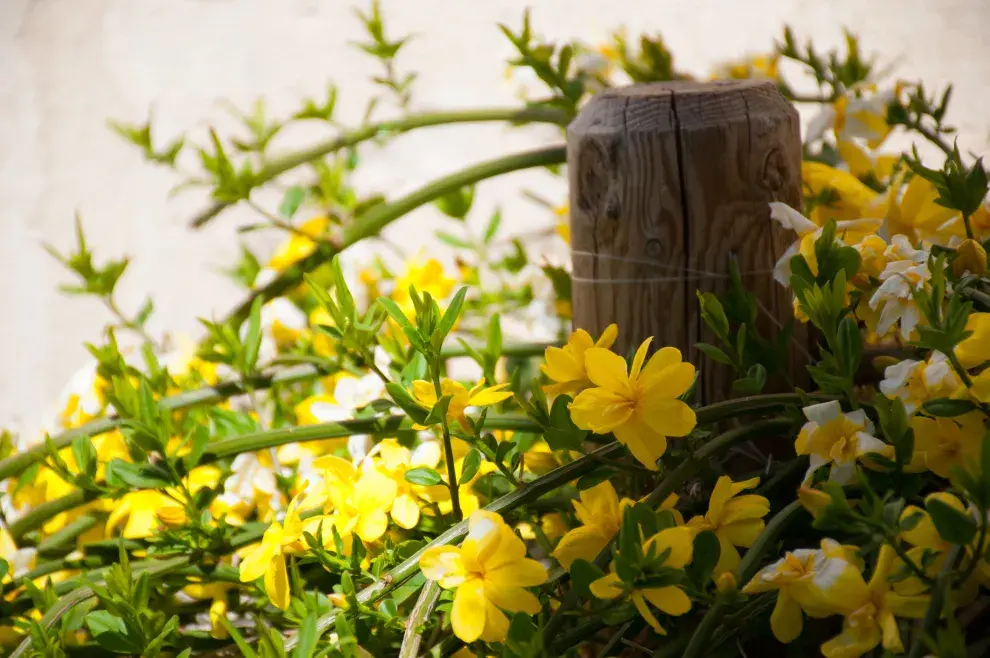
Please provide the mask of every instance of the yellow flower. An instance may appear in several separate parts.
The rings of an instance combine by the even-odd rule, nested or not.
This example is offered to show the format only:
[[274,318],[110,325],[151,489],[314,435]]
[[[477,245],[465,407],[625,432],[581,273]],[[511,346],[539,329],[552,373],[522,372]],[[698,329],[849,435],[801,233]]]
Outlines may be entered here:
[[[920,176],[914,176],[905,188],[902,184],[903,177],[894,180],[888,191],[886,219],[887,229],[890,235],[904,234],[913,244],[923,240],[932,240],[945,241],[942,228],[958,212],[937,204],[938,192],[932,183]],[[903,195],[899,194],[903,188]]]
[[[658,634],[665,635],[665,631],[648,606],[647,602],[668,615],[677,616],[687,613],[691,608],[691,601],[681,589],[675,586],[635,588],[628,592],[630,599],[642,617]],[[658,554],[669,550],[669,554],[663,563],[664,568],[681,569],[692,560],[693,552],[693,541],[694,533],[691,528],[681,526],[662,530],[644,543],[644,552],[652,545]],[[590,590],[595,597],[608,600],[616,598],[628,589],[616,573],[613,571],[590,584]]]
[[[476,386],[469,390],[458,382],[445,378],[441,382],[441,396],[451,396],[447,409],[447,417],[448,423],[457,422],[466,429],[471,429],[464,412],[467,407],[482,407],[496,404],[513,396],[513,392],[504,390],[511,384],[505,383],[484,389],[485,379],[481,380]],[[415,399],[425,408],[430,409],[437,403],[438,397],[433,383],[423,380],[415,380],[412,385],[412,393]]]
[[415,310],[409,291],[410,286],[414,287],[419,294],[428,293],[439,302],[447,298],[452,291],[455,284],[454,280],[447,276],[443,266],[438,260],[431,258],[425,261],[413,260],[407,262],[405,271],[395,280],[395,288],[391,297],[407,315],[412,314]]
[[980,366],[990,359],[990,313],[974,312],[969,315],[965,329],[972,334],[956,346],[955,355],[963,366],[968,369]]
[[801,634],[803,626],[802,610],[810,616],[819,618],[829,616],[835,612],[833,601],[851,588],[856,586],[856,579],[861,579],[858,569],[854,566],[854,550],[842,546],[828,538],[822,540],[820,549],[799,549],[787,552],[784,557],[760,570],[742,590],[745,595],[777,590],[778,594],[775,607],[771,616],[771,627],[775,636],[780,642],[789,643]]
[[850,140],[839,140],[836,145],[838,152],[849,168],[850,173],[861,179],[871,177],[882,183],[890,179],[900,158],[895,155],[876,155],[869,153],[856,143]]
[[827,202],[815,206],[808,217],[819,227],[824,226],[830,218],[840,221],[883,216],[876,212],[883,202],[883,197],[849,173],[818,162],[806,161],[802,163],[802,176],[807,195],[816,197],[826,193],[829,198]]
[[879,389],[887,397],[901,397],[908,414],[913,414],[926,401],[937,398],[952,397],[962,386],[962,382],[944,354],[935,350],[927,361],[922,362],[908,359],[887,367],[884,372],[884,380],[880,382]]
[[105,532],[106,537],[110,538],[117,527],[123,524],[122,536],[128,539],[138,539],[150,537],[156,534],[160,525],[159,511],[167,515],[182,512],[182,507],[178,502],[156,490],[141,490],[128,493],[118,501],[107,520]]
[[420,495],[422,488],[408,482],[405,478],[405,472],[411,468],[420,467],[435,468],[440,461],[441,451],[439,443],[435,441],[425,441],[412,450],[400,445],[396,439],[385,439],[378,444],[380,463],[388,477],[394,481],[397,492],[391,506],[389,513],[393,521],[402,528],[409,529],[416,527],[420,518]]
[[825,511],[832,502],[831,496],[820,490],[805,486],[801,486],[798,490],[797,496],[798,500],[804,509],[809,512],[814,519],[818,519]]
[[604,549],[619,530],[624,509],[635,502],[625,497],[620,500],[612,484],[606,480],[593,487],[579,492],[579,501],[572,501],[578,519],[582,525],[569,531],[561,539],[552,554],[564,568],[569,569],[575,560],[580,559],[591,561]]
[[956,248],[956,257],[953,261],[952,266],[952,270],[956,277],[960,277],[967,273],[983,276],[987,271],[987,255],[986,251],[980,243],[972,239],[966,239]]
[[573,395],[593,385],[588,376],[585,364],[585,355],[588,350],[595,347],[609,350],[617,339],[618,329],[616,324],[610,324],[596,342],[584,329],[578,329],[571,334],[565,346],[561,348],[550,346],[545,351],[545,363],[541,365],[541,370],[549,379],[555,383],[544,387],[544,391],[550,395],[568,394]]
[[852,282],[866,288],[869,284],[869,278],[878,278],[885,268],[887,263],[886,252],[889,245],[878,235],[868,235],[852,245],[860,255],[861,261],[859,270]]
[[667,436],[682,437],[691,433],[697,423],[694,409],[678,398],[688,390],[694,381],[695,369],[692,364],[682,362],[680,350],[670,347],[662,348],[644,365],[651,338],[644,341],[636,353],[629,371],[623,358],[603,348],[591,348],[586,351],[585,360],[588,374],[595,387],[582,391],[570,405],[572,421],[580,428],[603,434],[613,433],[618,441],[627,447],[637,459],[650,469],[657,470],[656,462],[666,450]]
[[570,244],[571,240],[571,234],[569,218],[569,207],[566,203],[561,206],[554,208],[554,213],[557,219],[555,227],[556,232],[566,243]]
[[16,577],[22,576],[35,567],[37,560],[37,550],[33,548],[19,548],[8,530],[0,525],[0,558],[7,562],[8,569],[1,582],[9,583]]
[[873,436],[874,426],[862,409],[847,414],[843,413],[837,400],[804,407],[803,412],[808,421],[802,428],[794,445],[798,455],[810,455],[810,463],[805,480],[806,484],[820,467],[831,464],[829,479],[843,485],[850,483],[855,475],[857,459],[873,452],[892,454],[889,446]]
[[548,575],[546,569],[537,561],[527,558],[525,544],[497,514],[477,510],[469,518],[469,532],[461,547],[440,546],[428,548],[420,559],[420,566],[426,578],[437,581],[443,589],[456,590],[451,611],[451,622],[454,634],[461,640],[468,643],[481,639],[487,642],[501,641],[507,637],[509,622],[503,611],[522,612],[535,616],[541,609],[539,599],[524,588],[536,586],[546,582]]
[[261,543],[251,550],[244,556],[239,568],[239,577],[241,582],[248,583],[264,577],[265,590],[272,603],[283,611],[289,606],[290,598],[288,575],[284,556],[302,548],[299,542],[304,527],[298,513],[299,499],[295,498],[290,504],[284,520],[284,525],[274,521],[264,534]]
[[327,326],[333,326],[334,322],[328,310],[321,305],[313,309],[309,314],[307,319],[309,327],[311,331],[313,348],[317,355],[328,357],[334,354],[336,341],[324,332],[319,330],[318,326],[322,325]]
[[875,86],[870,85],[862,90],[872,92],[868,96],[861,93],[851,96],[841,96],[834,104],[835,115],[834,122],[834,131],[838,142],[847,142],[852,138],[866,139],[870,149],[877,149],[885,140],[892,130],[886,119],[886,106],[893,96],[889,93],[877,95]]
[[776,53],[748,55],[741,59],[723,64],[717,67],[713,75],[713,79],[755,79],[775,81],[779,79],[778,62],[779,58]]
[[759,536],[766,525],[762,518],[768,514],[770,508],[768,499],[762,496],[753,494],[738,496],[743,491],[756,487],[759,483],[759,477],[739,482],[733,482],[729,476],[721,476],[716,483],[711,495],[708,512],[703,516],[696,516],[688,521],[688,526],[696,532],[712,531],[720,541],[720,556],[714,570],[716,576],[726,571],[735,570],[741,560],[736,547],[749,547]]
[[229,634],[226,628],[220,621],[226,618],[228,609],[227,598],[228,591],[234,587],[231,583],[214,582],[206,584],[191,584],[183,588],[182,592],[191,597],[202,600],[207,599],[213,599],[208,612],[211,624],[210,636],[216,639],[227,639]]
[[955,466],[964,468],[979,459],[984,434],[986,417],[980,411],[973,411],[955,418],[914,416],[909,423],[914,432],[914,450],[909,470],[917,472],[926,468],[942,478],[949,478],[951,471]]
[[568,531],[568,526],[562,514],[556,512],[547,514],[542,517],[540,526],[542,531],[549,541],[553,541],[564,536]]
[[375,542],[385,534],[388,524],[388,513],[392,507],[398,491],[395,481],[376,468],[371,461],[365,461],[360,471],[346,460],[335,456],[328,456],[317,460],[315,466],[327,470],[325,484],[327,498],[325,512],[334,514],[339,520],[338,531],[343,534],[352,532],[366,542]]
[[303,223],[290,235],[289,239],[278,246],[268,263],[268,267],[278,272],[283,271],[300,260],[310,255],[316,248],[317,244],[316,240],[327,231],[329,224],[329,218],[321,216],[317,216]]
[[873,574],[867,584],[858,573],[846,580],[843,587],[833,587],[832,596],[828,597],[828,604],[845,616],[842,633],[821,645],[821,651],[826,658],[856,658],[865,654],[880,644],[886,649],[894,653],[904,652],[896,617],[920,618],[925,615],[928,605],[928,596],[904,596],[893,591],[889,580],[896,564],[896,555],[893,548],[885,544],[881,548]]

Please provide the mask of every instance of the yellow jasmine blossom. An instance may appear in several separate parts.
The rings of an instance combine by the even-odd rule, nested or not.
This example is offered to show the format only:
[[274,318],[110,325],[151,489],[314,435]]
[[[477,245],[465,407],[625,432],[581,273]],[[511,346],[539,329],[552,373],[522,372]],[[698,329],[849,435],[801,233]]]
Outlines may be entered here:
[[274,521],[264,534],[261,543],[244,556],[239,568],[239,577],[241,582],[249,583],[264,577],[265,591],[273,604],[283,610],[289,606],[290,598],[288,575],[284,555],[292,553],[301,548],[299,541],[304,527],[298,513],[299,499],[295,498],[291,501],[284,520],[284,525]]
[[834,168],[820,162],[804,161],[802,165],[802,179],[808,195],[817,197],[827,191],[831,198],[825,203],[818,204],[811,212],[809,218],[818,226],[824,226],[828,220],[833,219],[839,221],[866,218],[883,218],[883,197],[860,181],[851,173]]
[[872,154],[853,141],[849,140],[839,140],[836,145],[837,150],[853,175],[860,179],[872,177],[881,182],[889,180],[893,175],[900,156],[889,154]]
[[719,65],[713,73],[713,79],[755,79],[775,81],[779,79],[778,62],[780,57],[775,53],[761,53],[745,56],[744,58]]
[[[484,388],[485,380],[481,380],[476,386],[469,390],[459,382],[444,378],[441,382],[441,396],[451,396],[447,409],[447,417],[448,423],[457,422],[466,429],[470,428],[464,411],[469,407],[481,407],[494,405],[513,396],[513,392],[504,390],[509,387],[509,383],[500,384],[488,388]],[[428,409],[432,409],[439,399],[433,383],[425,380],[415,380],[412,385],[412,395],[423,406]]]
[[343,534],[353,532],[366,542],[375,542],[385,534],[388,524],[388,513],[392,508],[398,489],[395,481],[376,468],[370,460],[365,461],[360,471],[346,460],[335,456],[326,456],[317,461],[316,466],[327,470],[325,483],[327,499],[325,509],[327,513],[333,512],[339,520],[338,530]]
[[569,245],[571,241],[571,234],[569,218],[569,207],[566,203],[553,209],[556,217],[555,232]]
[[287,240],[278,246],[266,266],[278,272],[282,271],[311,254],[316,248],[318,239],[326,232],[329,226],[329,218],[322,216],[318,216],[308,220],[297,227]]
[[688,521],[688,527],[697,532],[712,531],[720,541],[720,556],[714,570],[716,576],[728,571],[735,570],[741,560],[736,547],[750,547],[761,534],[765,526],[763,518],[768,514],[770,507],[768,499],[763,496],[752,494],[738,496],[741,492],[754,488],[759,484],[759,477],[734,483],[729,476],[720,476],[712,492],[707,513],[703,516],[696,516]]
[[542,531],[549,541],[554,541],[562,537],[567,533],[569,528],[562,514],[556,512],[547,514],[542,517],[540,526]]
[[890,447],[872,435],[875,427],[862,409],[844,414],[837,400],[804,407],[803,412],[808,421],[802,428],[795,443],[796,454],[810,456],[810,464],[804,481],[809,482],[815,471],[826,465],[831,465],[829,479],[841,485],[847,485],[854,478],[857,459],[871,453],[890,453]]
[[469,516],[469,532],[461,546],[438,546],[427,549],[420,559],[420,566],[426,578],[437,581],[443,589],[456,590],[450,617],[454,634],[461,640],[468,643],[481,639],[487,642],[501,641],[507,637],[509,622],[503,611],[539,614],[541,607],[538,598],[524,588],[537,586],[545,582],[548,576],[546,569],[537,561],[527,558],[525,544],[497,514],[479,510]]
[[969,315],[965,329],[972,334],[956,346],[955,355],[963,366],[968,369],[978,367],[990,360],[990,313],[980,312],[974,312]]
[[407,315],[412,314],[415,309],[409,291],[410,286],[414,287],[419,294],[428,293],[439,302],[445,299],[452,293],[455,284],[454,280],[446,275],[443,265],[437,260],[431,258],[425,261],[417,260],[412,260],[406,263],[405,271],[395,280],[395,289],[391,296]]
[[952,263],[952,271],[955,276],[960,277],[967,273],[982,276],[987,273],[987,254],[982,244],[972,239],[966,239],[956,248],[956,257]]
[[[909,529],[900,533],[899,538],[911,545],[906,554],[916,565],[924,565],[924,569],[928,575],[934,578],[941,569],[947,552],[953,545],[942,538],[927,511],[914,505],[908,505],[902,512],[900,520],[903,524],[909,517],[916,517],[915,525]],[[963,514],[969,515],[965,505],[958,497],[946,492],[935,492],[925,498],[926,505],[931,500],[937,500],[953,508]],[[900,594],[918,594],[926,591],[926,586],[916,577],[912,576],[896,583],[893,588]],[[956,595],[975,594],[973,587],[978,583],[972,578],[969,583],[963,584],[962,591]],[[970,554],[972,550],[966,549],[966,555]],[[925,561],[926,555],[930,558]]]
[[666,451],[667,436],[679,437],[688,436],[697,423],[694,409],[678,398],[688,390],[694,381],[695,369],[692,364],[682,362],[680,351],[672,347],[661,348],[644,364],[652,338],[648,338],[638,349],[629,370],[621,357],[603,348],[591,348],[586,351],[585,358],[588,375],[595,387],[584,390],[570,404],[572,421],[580,428],[603,434],[613,433],[618,441],[627,447],[637,459],[650,469],[657,470],[656,462]]
[[920,176],[913,176],[906,187],[902,185],[903,177],[896,178],[888,190],[887,203],[887,210],[885,218],[887,229],[890,235],[904,234],[911,242],[916,243],[922,240],[936,240],[940,242],[946,241],[942,227],[959,212],[937,204],[938,192],[932,183]]
[[158,513],[162,511],[167,515],[171,512],[182,512],[182,506],[178,502],[156,490],[139,490],[127,494],[116,504],[107,520],[105,534],[107,538],[111,538],[117,527],[123,524],[122,536],[128,539],[138,539],[150,537],[156,534],[160,525]]
[[818,519],[825,511],[832,501],[832,499],[830,495],[820,490],[805,486],[800,486],[797,495],[798,500],[804,509],[809,512],[814,519]]
[[231,583],[214,582],[206,584],[192,584],[183,588],[182,592],[191,597],[202,600],[213,599],[208,612],[211,625],[210,636],[216,639],[228,639],[229,633],[221,620],[226,618],[228,609],[227,598],[228,591],[234,587]]
[[984,433],[986,417],[981,411],[973,411],[961,416],[950,418],[943,417],[931,418],[917,415],[911,419],[910,425],[914,432],[914,450],[909,470],[917,472],[926,469],[944,478],[949,478],[953,467],[965,467],[979,459]]
[[835,614],[835,604],[841,604],[843,593],[856,586],[856,579],[861,579],[854,558],[855,548],[849,549],[828,538],[822,540],[820,549],[799,549],[787,552],[784,557],[760,570],[742,590],[743,594],[755,594],[774,590],[778,592],[776,603],[771,617],[771,627],[775,636],[780,642],[789,643],[801,634],[803,627],[803,612],[812,617],[822,618]]
[[624,509],[634,504],[633,500],[626,498],[620,500],[612,484],[608,481],[604,481],[593,487],[580,491],[578,501],[572,501],[578,519],[582,525],[569,531],[561,539],[552,554],[565,569],[570,569],[571,564],[578,559],[592,561],[604,549],[619,530]]
[[616,324],[610,324],[596,342],[584,329],[575,330],[569,337],[566,345],[560,348],[552,346],[547,348],[545,354],[545,363],[541,365],[541,371],[554,383],[543,388],[548,395],[568,394],[573,395],[593,385],[588,376],[585,364],[585,353],[592,348],[610,349],[617,338],[618,328]]
[[8,530],[0,524],[0,557],[8,563],[7,573],[3,576],[2,583],[9,583],[15,578],[20,577],[34,568],[37,561],[37,550],[33,548],[19,548]]
[[921,618],[925,615],[928,604],[928,596],[904,596],[893,591],[889,579],[895,570],[896,556],[894,549],[885,543],[881,548],[873,574],[867,584],[858,573],[848,580],[848,586],[834,590],[834,596],[829,598],[829,603],[845,617],[842,633],[821,645],[821,651],[826,658],[858,658],[879,645],[894,653],[904,652],[896,617]]
[[886,253],[889,245],[878,235],[868,235],[852,245],[859,254],[861,259],[859,271],[852,282],[865,288],[869,286],[870,279],[878,278],[886,267],[887,263]]
[[[691,609],[691,601],[681,589],[675,586],[635,588],[628,592],[630,599],[642,617],[658,634],[665,635],[665,631],[648,606],[647,602],[666,614],[673,616],[683,615]],[[644,543],[644,551],[653,545],[658,553],[670,551],[662,566],[680,570],[691,561],[693,554],[693,541],[694,533],[691,528],[681,526],[662,530]],[[608,600],[617,598],[628,589],[616,573],[613,571],[590,584],[590,590],[595,597]]]
[[908,414],[912,414],[926,401],[937,398],[952,397],[962,386],[962,382],[944,354],[935,350],[926,362],[907,359],[887,367],[884,372],[884,380],[880,382],[879,389],[887,397],[901,397]]
[[397,492],[391,506],[389,513],[393,521],[399,526],[406,529],[413,529],[419,523],[422,487],[409,483],[405,478],[405,472],[411,468],[420,467],[436,468],[441,458],[440,444],[436,441],[425,441],[412,450],[400,445],[396,439],[386,439],[378,444],[381,465],[386,473],[395,483]]

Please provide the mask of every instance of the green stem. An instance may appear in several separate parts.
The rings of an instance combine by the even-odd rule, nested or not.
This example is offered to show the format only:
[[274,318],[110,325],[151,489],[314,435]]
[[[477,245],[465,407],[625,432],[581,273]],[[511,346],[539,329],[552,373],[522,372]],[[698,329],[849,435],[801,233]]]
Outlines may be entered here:
[[438,179],[407,195],[389,203],[384,203],[374,207],[345,229],[338,247],[334,248],[328,245],[320,245],[309,255],[287,268],[274,280],[262,288],[255,290],[227,315],[224,322],[237,323],[246,318],[256,297],[268,300],[278,296],[302,282],[304,274],[311,272],[357,242],[377,234],[393,221],[426,204],[446,194],[486,179],[519,170],[561,164],[566,161],[566,148],[560,144],[490,160]]
[[[779,535],[801,509],[800,501],[793,501],[774,516],[758,539],[747,551],[735,573],[736,583],[741,587],[754,575],[764,554],[775,544]],[[736,596],[735,592],[718,595],[715,602],[708,610],[694,632],[682,658],[697,658],[703,651],[709,652],[714,648],[711,643],[716,626],[724,617],[723,609],[728,602]],[[659,650],[653,656],[660,656]]]
[[968,372],[963,366],[954,352],[950,352],[947,357],[956,372],[966,387],[971,388],[973,382]]
[[[564,126],[572,119],[567,113],[547,108],[524,108],[520,109],[488,109],[439,112],[408,116],[400,119],[369,125],[316,144],[306,149],[272,159],[254,177],[254,188],[267,183],[286,172],[322,158],[333,153],[356,145],[387,133],[397,134],[424,127],[473,122],[505,121],[515,123],[549,123]],[[193,228],[200,228],[232,204],[225,202],[217,202],[190,221]]]
[[959,546],[954,546],[949,549],[943,565],[932,588],[928,609],[924,618],[922,628],[918,629],[906,658],[922,658],[926,653],[927,649],[925,641],[926,637],[935,638],[939,617],[940,619],[946,598],[951,587],[956,561],[960,550]]
[[[664,477],[660,484],[649,496],[646,503],[652,506],[660,504],[706,464],[737,444],[768,434],[781,431],[791,427],[792,423],[789,419],[772,419],[733,429],[721,434],[705,444],[693,454],[689,454],[674,470]],[[567,614],[580,602],[580,596],[573,588],[566,596],[547,624],[544,633],[544,639],[553,638],[564,622]],[[726,403],[719,403],[697,410],[699,425],[704,414],[708,423],[719,417],[712,409],[717,407],[721,411],[727,409],[733,409],[730,414],[739,410],[739,406]],[[595,559],[595,564],[601,568],[607,564],[610,553],[610,547],[606,546]],[[743,398],[752,401],[758,398]]]
[[428,620],[439,597],[440,591],[439,584],[435,581],[428,581],[424,587],[413,609],[406,620],[406,628],[398,656],[398,658],[417,658],[422,638],[420,629]]

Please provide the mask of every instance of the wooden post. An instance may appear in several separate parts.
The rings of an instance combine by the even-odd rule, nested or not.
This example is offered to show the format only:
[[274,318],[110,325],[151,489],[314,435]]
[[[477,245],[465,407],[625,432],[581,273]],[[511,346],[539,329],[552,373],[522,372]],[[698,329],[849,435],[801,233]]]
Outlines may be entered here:
[[[765,335],[774,336],[793,316],[790,293],[773,281],[771,269],[795,236],[782,230],[770,217],[768,201],[780,201],[801,209],[801,144],[798,113],[768,81],[729,81],[721,82],[671,82],[612,89],[592,99],[567,129],[573,269],[574,325],[597,335],[611,322],[619,323],[618,351],[625,354],[648,336],[655,336],[654,347],[673,345],[701,369],[700,399],[706,402],[727,398],[734,378],[729,367],[701,358],[694,346],[698,341],[713,342],[699,315],[696,290],[722,292],[727,288],[728,259],[735,257],[747,288],[756,294],[764,310],[758,323]],[[792,377],[799,383],[805,381],[807,333],[801,324],[795,330],[789,362]]]

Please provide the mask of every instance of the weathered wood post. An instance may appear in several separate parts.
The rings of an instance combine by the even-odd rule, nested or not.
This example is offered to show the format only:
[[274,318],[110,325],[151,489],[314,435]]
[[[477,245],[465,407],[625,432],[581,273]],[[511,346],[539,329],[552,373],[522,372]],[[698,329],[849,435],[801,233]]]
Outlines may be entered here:
[[[722,82],[674,82],[632,86],[609,90],[592,99],[567,129],[573,269],[574,324],[596,335],[612,322],[620,324],[618,350],[623,354],[649,336],[657,336],[656,344],[680,347],[686,358],[704,366],[698,392],[704,402],[726,398],[734,378],[728,367],[699,360],[695,342],[712,342],[699,314],[696,290],[720,292],[726,290],[729,258],[735,258],[747,288],[756,294],[764,310],[759,321],[771,336],[793,316],[790,294],[773,280],[771,270],[794,236],[785,234],[770,217],[768,201],[780,201],[801,208],[801,145],[798,114],[769,81],[730,81]],[[799,325],[792,342],[790,364],[797,381],[804,381],[806,331]]]

